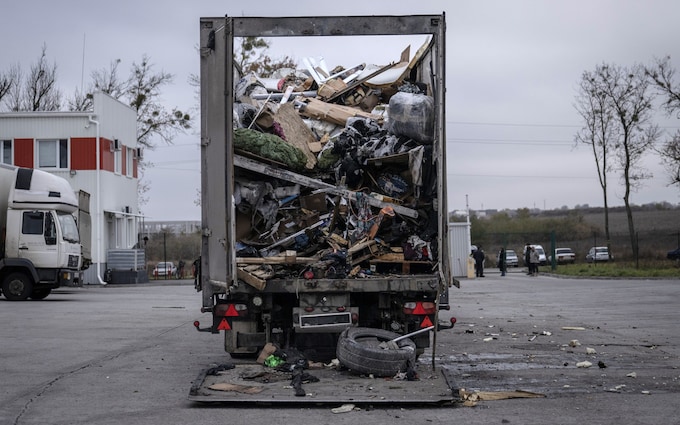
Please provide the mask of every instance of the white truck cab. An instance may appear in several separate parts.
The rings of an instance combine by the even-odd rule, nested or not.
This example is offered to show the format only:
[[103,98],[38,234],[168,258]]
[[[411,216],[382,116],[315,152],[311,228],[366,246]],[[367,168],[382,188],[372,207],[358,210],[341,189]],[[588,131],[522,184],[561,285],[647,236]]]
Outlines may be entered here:
[[0,165],[0,291],[9,300],[42,299],[49,295],[52,289],[62,286],[76,286],[82,283],[83,258],[77,223],[74,215],[78,210],[78,200],[72,188],[65,179],[40,170]]

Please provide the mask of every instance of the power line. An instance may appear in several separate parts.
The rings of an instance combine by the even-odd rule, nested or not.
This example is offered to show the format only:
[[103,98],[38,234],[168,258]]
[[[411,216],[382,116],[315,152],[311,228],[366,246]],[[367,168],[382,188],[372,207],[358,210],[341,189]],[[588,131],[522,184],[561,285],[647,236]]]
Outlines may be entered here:
[[548,145],[552,146],[563,145],[573,146],[575,143],[564,140],[533,140],[511,139],[497,139],[475,138],[447,138],[447,143],[468,144],[489,144],[512,145]]
[[[484,122],[462,121],[446,121],[446,124],[459,125],[487,126],[496,126],[519,127],[553,128],[583,128],[583,125],[571,124],[545,124],[533,123],[535,124],[527,123],[513,123],[491,122]],[[659,128],[666,129],[680,129],[680,126],[659,126]]]
[[480,177],[503,178],[521,178],[538,179],[536,178],[545,179],[570,179],[592,180],[597,177],[579,176],[567,176],[543,175],[545,176],[537,175],[515,175],[493,174],[467,174],[447,173],[447,177]]
[[581,128],[583,125],[565,124],[533,124],[511,123],[489,122],[479,122],[457,121],[446,121],[447,124],[462,125],[471,125],[494,126],[499,126],[522,127],[551,127],[574,128]]

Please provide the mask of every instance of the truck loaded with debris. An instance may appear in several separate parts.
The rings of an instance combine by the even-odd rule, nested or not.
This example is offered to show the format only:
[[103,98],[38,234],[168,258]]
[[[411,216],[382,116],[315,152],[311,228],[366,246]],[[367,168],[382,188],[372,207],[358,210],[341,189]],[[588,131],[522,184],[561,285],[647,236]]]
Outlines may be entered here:
[[[200,24],[201,87],[202,249],[196,287],[202,292],[203,312],[212,314],[212,324],[197,330],[224,334],[224,348],[232,357],[257,356],[271,350],[298,365],[335,360],[341,368],[360,374],[379,376],[413,373],[414,360],[436,341],[437,330],[451,328],[456,320],[439,321],[439,310],[448,309],[448,289],[454,281],[449,264],[446,189],[444,15],[413,15],[407,16],[299,17],[236,17],[202,18]],[[353,62],[329,68],[319,51],[309,51],[296,69],[283,69],[266,78],[240,69],[233,56],[242,37],[295,38],[298,47],[312,37],[335,41]],[[423,43],[412,55],[409,46],[400,46],[401,57],[385,65],[373,65],[352,57],[354,53],[371,57],[371,49],[382,49],[387,39],[407,34]],[[192,393],[214,399],[195,388]],[[421,399],[412,393],[405,398],[412,401]]]

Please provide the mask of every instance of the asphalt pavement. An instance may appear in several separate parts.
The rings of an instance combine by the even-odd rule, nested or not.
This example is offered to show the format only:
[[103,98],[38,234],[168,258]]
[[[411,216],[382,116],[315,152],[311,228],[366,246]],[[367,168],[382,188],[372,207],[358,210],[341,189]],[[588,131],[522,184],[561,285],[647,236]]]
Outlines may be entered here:
[[[459,320],[452,330],[438,332],[434,354],[436,367],[445,369],[453,376],[454,393],[501,394],[519,390],[539,397],[478,401],[473,408],[459,403],[443,407],[366,406],[343,413],[333,413],[330,405],[254,406],[200,404],[188,400],[190,386],[201,370],[229,359],[222,349],[222,336],[196,332],[193,320],[209,321],[209,315],[200,314],[201,296],[193,289],[193,281],[152,281],[146,284],[59,289],[43,301],[10,302],[0,299],[0,424],[144,424],[155,425],[228,423],[233,424],[283,423],[288,424],[424,423],[509,424],[680,424],[680,408],[677,402],[680,391],[680,333],[676,330],[680,317],[680,279],[650,280],[565,279],[544,275],[529,277],[519,269],[504,277],[487,270],[485,278],[461,279],[461,289],[450,288],[451,311],[442,311],[444,321],[453,315]],[[421,362],[431,362],[431,350],[421,356]]]

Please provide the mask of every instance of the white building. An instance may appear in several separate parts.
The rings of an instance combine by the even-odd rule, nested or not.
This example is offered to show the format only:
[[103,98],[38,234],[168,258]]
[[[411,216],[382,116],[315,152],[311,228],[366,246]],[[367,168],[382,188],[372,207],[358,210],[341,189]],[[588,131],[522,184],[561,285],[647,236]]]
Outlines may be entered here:
[[116,269],[115,261],[120,261],[121,256],[134,258],[134,265],[125,267],[135,275],[146,277],[142,251],[135,250],[142,218],[138,206],[138,162],[141,157],[141,150],[137,145],[136,133],[137,118],[134,109],[103,93],[94,93],[93,110],[85,112],[18,112],[0,113],[0,162],[22,167],[40,169],[67,178],[77,195],[81,190],[90,194],[90,213],[92,221],[91,240],[93,265],[85,272],[85,284],[102,284],[106,269]]

